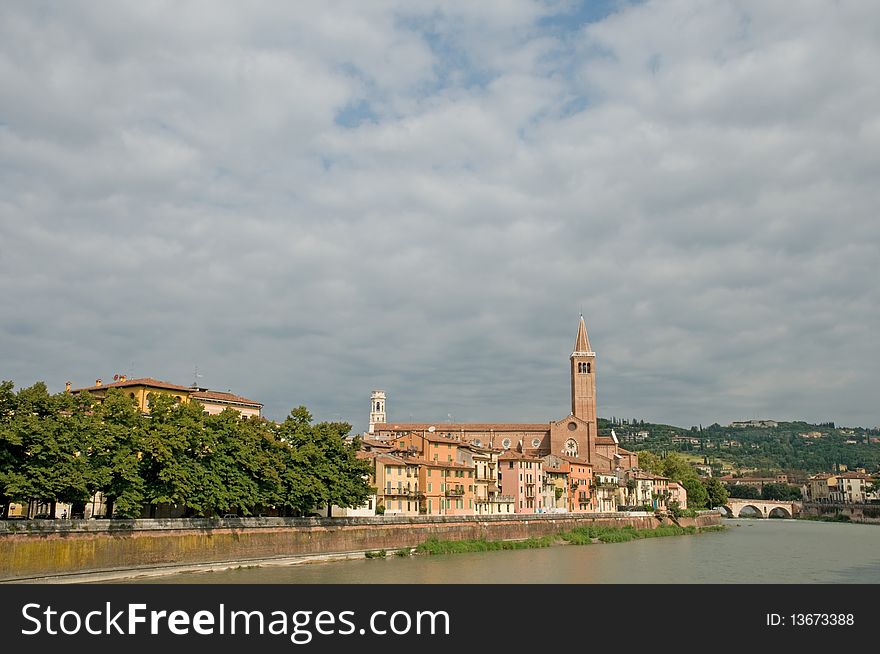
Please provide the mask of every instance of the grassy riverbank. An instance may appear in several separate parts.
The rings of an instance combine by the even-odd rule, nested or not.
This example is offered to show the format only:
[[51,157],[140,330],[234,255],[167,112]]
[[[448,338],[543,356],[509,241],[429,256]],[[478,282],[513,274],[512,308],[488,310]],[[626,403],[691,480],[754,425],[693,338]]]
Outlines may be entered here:
[[629,526],[620,528],[598,526],[582,527],[552,535],[521,540],[487,540],[479,539],[473,540],[443,541],[432,538],[415,548],[415,553],[428,555],[473,552],[543,548],[558,544],[583,545],[595,543],[609,543],[626,542],[639,539],[672,536],[690,535],[705,532],[725,531],[725,526],[693,527],[680,527],[673,525],[663,525],[653,529],[637,529]]

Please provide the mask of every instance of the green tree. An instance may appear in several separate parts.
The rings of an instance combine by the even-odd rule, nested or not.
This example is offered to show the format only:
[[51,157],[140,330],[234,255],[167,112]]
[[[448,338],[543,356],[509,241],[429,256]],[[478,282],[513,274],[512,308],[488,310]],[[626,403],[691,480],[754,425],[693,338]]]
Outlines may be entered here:
[[722,506],[728,501],[729,495],[723,484],[717,479],[717,478],[711,477],[706,484],[706,489],[708,497],[708,506],[711,508]]
[[802,495],[799,487],[791,485],[779,483],[770,483],[763,486],[761,494],[762,499],[780,501],[796,501],[800,500]]
[[681,482],[687,493],[687,504],[690,509],[701,509],[705,508],[708,500],[708,493],[704,484],[698,477],[688,477]]
[[758,488],[744,484],[734,484],[726,486],[730,498],[743,499],[761,499],[761,493]]
[[97,458],[97,466],[104,481],[103,489],[109,515],[127,518],[140,517],[146,498],[146,486],[141,463],[144,447],[144,421],[135,402],[118,389],[110,389],[101,405],[95,406],[96,418],[95,430]]
[[639,467],[644,470],[655,474],[664,475],[665,473],[663,461],[659,456],[649,451],[640,451],[638,454]]

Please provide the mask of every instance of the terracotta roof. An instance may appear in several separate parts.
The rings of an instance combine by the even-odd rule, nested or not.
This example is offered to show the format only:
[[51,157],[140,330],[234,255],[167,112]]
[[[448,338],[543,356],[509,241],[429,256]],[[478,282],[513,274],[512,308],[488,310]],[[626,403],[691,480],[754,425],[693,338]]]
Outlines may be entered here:
[[476,445],[475,443],[468,441],[460,442],[460,447],[471,450],[478,454],[483,454],[495,452],[499,452],[503,451],[502,448],[494,448],[487,445]]
[[430,467],[455,468],[474,470],[473,466],[456,462],[431,461],[422,459],[409,459],[408,461],[414,464],[422,465],[426,465]]
[[519,452],[508,450],[501,454],[498,458],[499,461],[506,460],[514,460],[537,461],[542,461],[541,457],[527,455]]
[[484,432],[493,431],[497,432],[520,431],[538,431],[545,432],[549,431],[549,423],[376,423],[373,431],[427,431],[430,426],[435,428],[435,434],[475,431]]
[[196,391],[191,394],[191,398],[199,400],[217,401],[225,403],[244,404],[254,406],[263,406],[262,403],[251,400],[234,394],[229,392],[209,391]]
[[590,462],[585,459],[562,454],[555,454],[555,456],[570,463],[575,463],[580,465],[593,466]]
[[134,386],[144,386],[191,393],[196,389],[177,385],[171,383],[151,378],[138,378],[136,379],[130,379],[104,384],[80,388],[71,390],[71,392],[90,391],[99,390],[107,388],[118,388]]
[[376,460],[385,463],[389,463],[397,465],[418,465],[418,460],[407,459],[387,453],[377,453]]
[[396,447],[396,443],[366,438],[362,439],[362,444],[365,445],[376,448],[393,449]]

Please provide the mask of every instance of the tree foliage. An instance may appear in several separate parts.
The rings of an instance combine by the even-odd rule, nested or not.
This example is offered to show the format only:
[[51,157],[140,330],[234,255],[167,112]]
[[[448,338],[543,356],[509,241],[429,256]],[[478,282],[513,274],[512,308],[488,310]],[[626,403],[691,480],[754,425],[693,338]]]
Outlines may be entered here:
[[725,505],[729,497],[729,493],[722,483],[717,478],[711,477],[706,483],[706,489],[708,497],[708,506],[712,508]]
[[169,395],[157,394],[151,398],[148,415],[142,415],[132,400],[117,389],[110,389],[102,403],[96,405],[89,395],[50,394],[42,382],[15,392],[11,381],[0,385],[0,500],[5,508],[9,501],[85,502],[97,491],[103,492],[114,515],[122,518],[150,515],[160,503],[185,507],[190,514],[207,516],[232,512],[243,516],[270,509],[286,515],[305,513],[320,505],[359,506],[369,497],[368,464],[357,457],[359,442],[347,438],[352,426],[341,422],[314,422],[305,407],[295,408],[281,426],[262,418],[243,418],[231,408],[210,416],[196,403],[175,403]]

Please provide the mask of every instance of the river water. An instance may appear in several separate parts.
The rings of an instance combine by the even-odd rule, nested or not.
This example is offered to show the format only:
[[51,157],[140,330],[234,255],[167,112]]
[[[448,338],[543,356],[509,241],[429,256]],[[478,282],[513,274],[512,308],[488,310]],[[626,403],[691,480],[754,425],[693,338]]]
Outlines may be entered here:
[[676,537],[665,537],[621,543],[555,547],[540,549],[485,552],[434,556],[395,557],[242,569],[197,573],[186,573],[136,580],[141,583],[256,583],[260,584],[357,583],[661,583],[880,583],[880,526],[788,520],[737,520],[722,521],[729,528],[723,532]]

